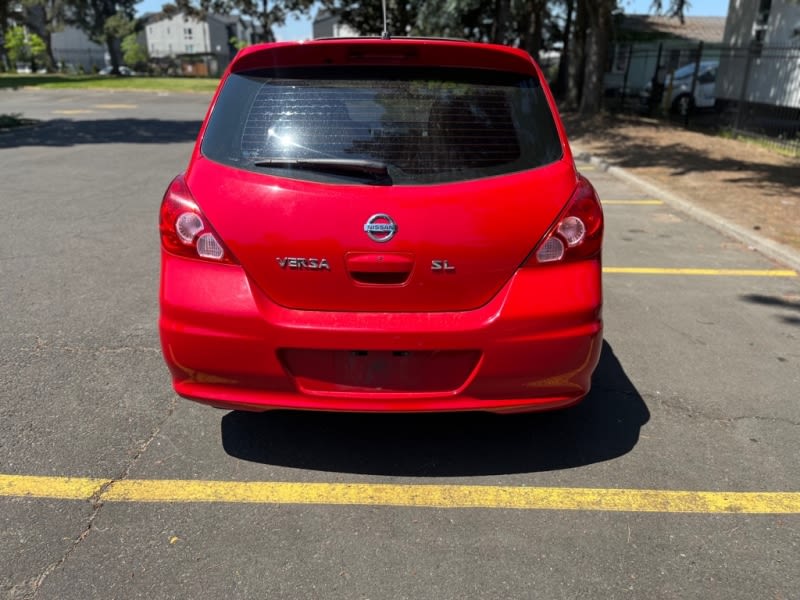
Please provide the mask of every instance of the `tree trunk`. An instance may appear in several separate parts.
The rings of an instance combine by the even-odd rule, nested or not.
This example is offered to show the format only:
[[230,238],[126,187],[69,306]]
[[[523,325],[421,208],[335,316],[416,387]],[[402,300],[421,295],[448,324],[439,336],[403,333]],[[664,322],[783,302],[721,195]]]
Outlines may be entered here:
[[119,40],[112,35],[107,34],[105,37],[106,47],[108,51],[111,64],[111,73],[115,75],[119,75],[119,67],[121,63],[121,53]]
[[47,57],[48,67],[47,65],[48,71],[57,71],[58,67],[53,53],[52,44],[52,35],[49,29],[45,29],[45,35],[41,36],[45,44]]
[[559,99],[565,96],[568,85],[568,77],[569,55],[571,47],[570,39],[572,35],[574,11],[575,0],[566,0],[566,16],[563,34],[563,46],[559,61],[558,73],[554,88],[554,92]]
[[615,4],[615,0],[601,0],[595,3],[589,3],[587,14],[589,27],[586,43],[586,57],[583,88],[579,111],[581,115],[588,116],[596,114],[601,110],[604,90],[604,78],[608,55],[608,47],[612,23],[612,11]]
[[492,30],[492,41],[497,44],[505,44],[507,40],[508,21],[510,10],[510,0],[496,0],[495,18]]
[[272,24],[269,9],[268,0],[263,0],[262,7],[261,19],[262,30],[261,41],[267,43],[271,43],[275,41],[275,37],[272,28]]
[[46,59],[47,64],[45,66],[49,71],[54,69],[55,65],[55,61],[52,48],[52,38],[49,26],[47,11],[45,6],[41,4],[26,5],[24,11],[25,24],[30,30],[41,38],[45,45],[46,53]]
[[568,59],[566,101],[566,108],[570,110],[576,110],[580,105],[582,97],[586,55],[585,54],[587,19],[587,0],[576,0],[576,14],[575,21]]
[[5,44],[5,32],[7,28],[8,10],[8,0],[0,0],[0,72],[4,71],[11,66],[8,65],[6,52],[4,42]]
[[544,21],[544,12],[546,8],[546,0],[528,0],[529,12],[528,25],[522,36],[522,46],[538,63],[539,54],[542,44],[542,32]]

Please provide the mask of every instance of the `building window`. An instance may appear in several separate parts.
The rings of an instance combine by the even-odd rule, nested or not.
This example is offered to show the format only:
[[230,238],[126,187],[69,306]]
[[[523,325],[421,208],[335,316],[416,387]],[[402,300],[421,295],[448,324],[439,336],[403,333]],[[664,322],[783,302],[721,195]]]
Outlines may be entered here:
[[192,38],[192,29],[190,28],[184,28],[184,37],[190,39]]
[[765,39],[771,8],[772,0],[760,0],[753,31],[753,39],[756,46],[763,46]]
[[193,45],[191,44],[187,44],[186,46],[185,44],[185,49],[186,53],[192,53],[194,52]]

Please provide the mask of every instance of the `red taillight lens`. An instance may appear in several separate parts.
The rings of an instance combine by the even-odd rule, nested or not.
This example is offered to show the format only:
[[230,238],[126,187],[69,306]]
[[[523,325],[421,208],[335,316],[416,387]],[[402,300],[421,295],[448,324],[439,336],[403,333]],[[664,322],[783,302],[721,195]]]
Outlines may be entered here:
[[170,253],[195,259],[221,263],[238,264],[238,262],[224,245],[218,235],[206,220],[193,198],[182,175],[175,178],[170,185],[163,199],[160,212],[160,230],[162,247]]
[[574,193],[558,220],[526,262],[526,266],[586,259],[598,255],[601,249],[603,233],[603,216],[601,204],[594,189],[586,179],[581,177]]

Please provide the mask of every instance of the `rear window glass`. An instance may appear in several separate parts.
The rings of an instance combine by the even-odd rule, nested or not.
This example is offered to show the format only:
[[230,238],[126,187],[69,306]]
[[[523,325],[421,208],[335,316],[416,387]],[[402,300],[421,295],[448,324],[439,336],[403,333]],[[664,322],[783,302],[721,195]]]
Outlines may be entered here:
[[552,163],[562,156],[561,144],[545,95],[537,79],[526,75],[498,72],[444,69],[358,68],[349,67],[252,72],[229,76],[214,108],[202,144],[202,153],[212,160],[241,168],[301,179],[355,183],[416,184],[459,181],[522,171]]

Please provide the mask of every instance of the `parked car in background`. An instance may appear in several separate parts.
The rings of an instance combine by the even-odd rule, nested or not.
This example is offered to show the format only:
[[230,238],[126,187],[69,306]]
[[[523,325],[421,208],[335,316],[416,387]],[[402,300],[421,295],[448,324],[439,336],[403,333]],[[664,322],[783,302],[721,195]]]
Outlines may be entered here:
[[[719,64],[717,60],[700,62],[693,96],[691,92],[692,81],[696,67],[696,63],[690,63],[674,71],[673,75],[667,74],[661,90],[654,92],[652,82],[648,83],[640,93],[640,101],[643,107],[653,107],[661,102],[673,112],[685,117],[693,108],[713,108],[716,102],[715,91],[716,78]],[[663,100],[665,94],[669,94],[669,101]]]
[[507,412],[555,409],[575,404],[588,393],[602,347],[601,253],[604,214],[594,188],[577,170],[555,104],[540,69],[526,52],[508,47],[448,40],[360,38],[250,46],[240,52],[224,74],[186,170],[169,184],[160,211],[161,254],[160,333],[163,353],[178,395],[222,408],[252,410],[284,409],[411,412],[472,410]]
[[[126,66],[122,65],[119,68],[119,75],[124,76],[132,76],[136,74],[133,70]],[[112,66],[107,66],[102,69],[98,70],[100,75],[112,75]]]

